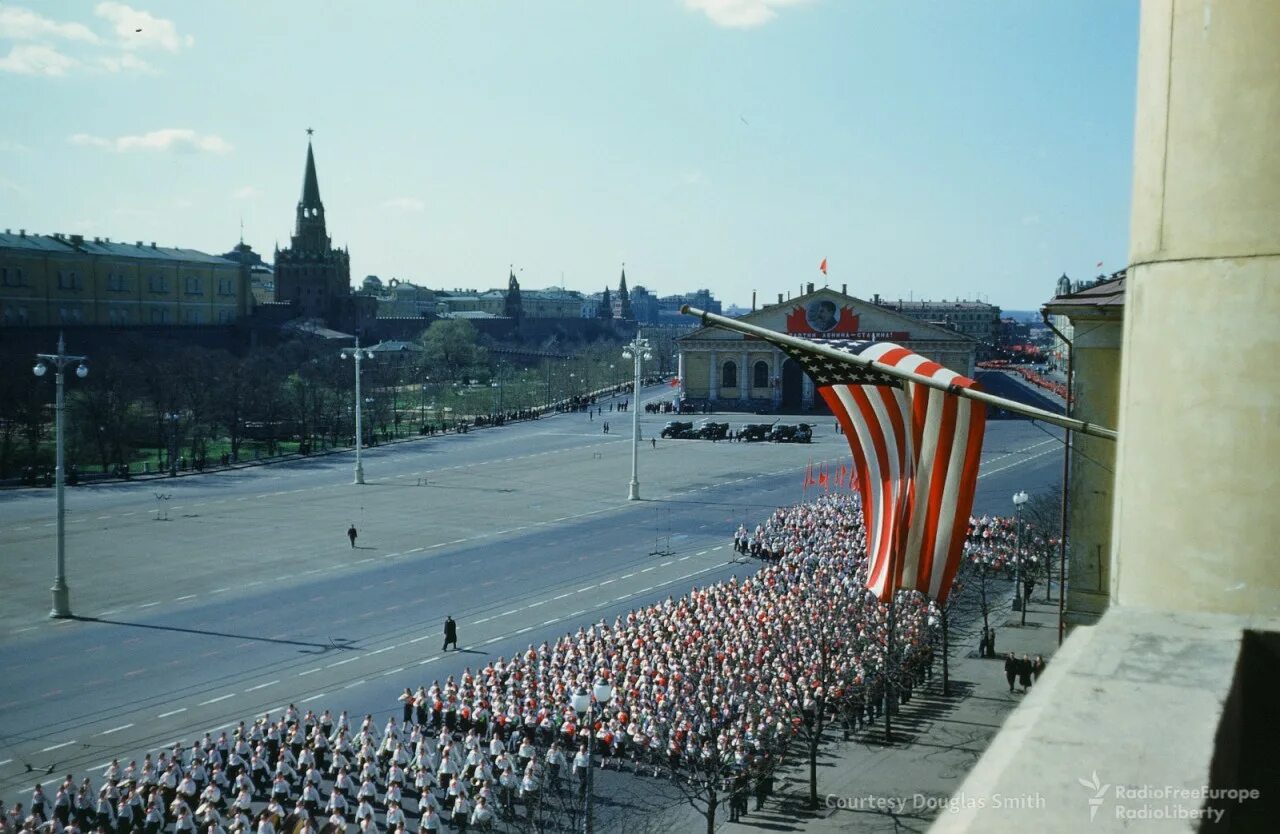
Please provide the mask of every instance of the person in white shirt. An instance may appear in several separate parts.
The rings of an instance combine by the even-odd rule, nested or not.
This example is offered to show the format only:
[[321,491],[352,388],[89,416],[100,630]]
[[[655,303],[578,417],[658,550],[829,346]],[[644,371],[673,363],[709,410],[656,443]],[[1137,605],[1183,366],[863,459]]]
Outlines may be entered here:
[[471,825],[482,831],[489,831],[494,823],[496,818],[492,810],[489,806],[484,798],[480,797],[476,801],[471,817]]
[[566,759],[562,750],[558,742],[553,742],[545,757],[548,766],[551,786],[555,790],[559,790],[561,773],[566,763]]
[[276,834],[274,826],[268,814],[264,810],[259,816],[256,834]]
[[400,807],[398,803],[390,803],[387,808],[385,819],[386,828],[391,831],[398,827],[403,826],[406,822],[406,816],[404,812]]
[[472,805],[465,793],[460,793],[454,803],[452,811],[452,824],[461,834],[465,834],[466,828],[469,823],[472,810]]

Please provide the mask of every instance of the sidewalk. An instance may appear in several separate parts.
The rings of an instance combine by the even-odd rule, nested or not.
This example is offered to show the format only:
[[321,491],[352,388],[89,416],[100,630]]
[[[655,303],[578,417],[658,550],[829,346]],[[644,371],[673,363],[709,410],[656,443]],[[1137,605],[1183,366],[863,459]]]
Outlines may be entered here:
[[1012,593],[991,611],[990,621],[997,633],[997,658],[984,659],[977,657],[978,623],[951,635],[950,696],[942,695],[941,659],[936,663],[933,677],[894,718],[892,747],[883,746],[883,720],[844,743],[837,727],[830,732],[831,741],[819,752],[818,799],[826,806],[815,812],[808,808],[808,762],[801,747],[780,774],[774,792],[762,811],[749,813],[740,823],[720,823],[719,831],[889,832],[926,831],[986,748],[1007,716],[1025,695],[1008,692],[1001,658],[1005,652],[1042,656],[1048,661],[1057,647],[1057,599],[1045,604],[1042,587],[1028,606],[1026,626],[1010,608]]

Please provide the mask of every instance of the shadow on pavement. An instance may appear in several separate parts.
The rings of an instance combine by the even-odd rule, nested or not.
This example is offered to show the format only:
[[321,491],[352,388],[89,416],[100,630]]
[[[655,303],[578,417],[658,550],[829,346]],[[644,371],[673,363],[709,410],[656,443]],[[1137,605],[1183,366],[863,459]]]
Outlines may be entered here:
[[358,648],[347,638],[331,638],[328,643],[302,641],[254,636],[250,635],[164,625],[160,625],[105,619],[97,617],[73,616],[68,618],[76,621],[154,630],[210,636],[275,644],[297,646],[318,651],[306,653],[320,654],[331,651],[354,650]]

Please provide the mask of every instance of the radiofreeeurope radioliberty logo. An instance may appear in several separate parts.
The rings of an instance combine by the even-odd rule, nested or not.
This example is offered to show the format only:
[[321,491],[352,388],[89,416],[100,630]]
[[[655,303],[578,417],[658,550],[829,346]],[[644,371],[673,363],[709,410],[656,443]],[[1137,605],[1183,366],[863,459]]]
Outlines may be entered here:
[[1204,820],[1214,823],[1220,822],[1231,805],[1258,799],[1261,792],[1255,788],[1217,788],[1206,786],[1191,787],[1170,785],[1102,783],[1095,769],[1089,779],[1078,778],[1078,782],[1089,794],[1088,801],[1090,821],[1094,821],[1109,797],[1114,800],[1114,818],[1123,821],[1146,820]]
[[1091,790],[1094,794],[1088,800],[1090,808],[1089,812],[1091,823],[1096,817],[1097,813],[1103,802],[1107,793],[1111,788],[1110,784],[1101,784],[1096,771],[1093,771],[1091,780],[1080,778],[1078,780],[1081,785],[1087,789]]

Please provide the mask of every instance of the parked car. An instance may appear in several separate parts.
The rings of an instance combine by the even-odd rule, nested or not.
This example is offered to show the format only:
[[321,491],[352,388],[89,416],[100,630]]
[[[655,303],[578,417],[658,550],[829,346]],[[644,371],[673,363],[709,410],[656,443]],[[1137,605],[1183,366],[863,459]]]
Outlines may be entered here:
[[774,426],[768,437],[768,441],[783,443],[809,443],[812,439],[812,430],[809,424],[803,423],[795,426],[781,424]]
[[704,421],[697,427],[696,434],[699,438],[715,440],[725,439],[728,435],[729,423],[719,423],[708,421]]
[[660,434],[661,438],[680,439],[686,439],[693,434],[693,422],[670,421],[665,425]]
[[783,424],[776,424],[769,433],[767,439],[771,442],[792,442],[796,431],[796,427],[791,425]]

